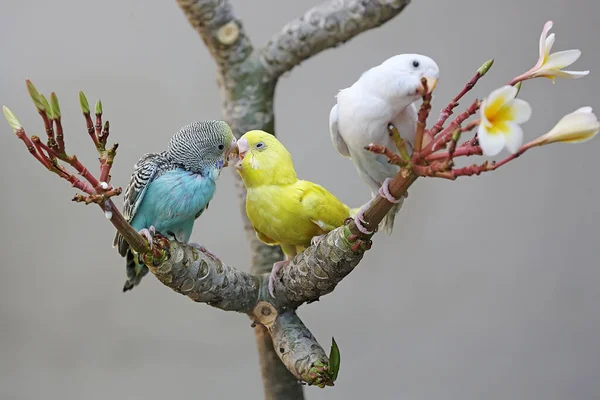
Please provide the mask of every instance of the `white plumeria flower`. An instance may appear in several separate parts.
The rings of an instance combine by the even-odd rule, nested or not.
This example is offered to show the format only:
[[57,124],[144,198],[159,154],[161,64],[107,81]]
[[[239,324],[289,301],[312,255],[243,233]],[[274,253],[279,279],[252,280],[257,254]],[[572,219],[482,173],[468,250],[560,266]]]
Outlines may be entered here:
[[589,74],[589,70],[585,71],[563,71],[563,69],[574,63],[581,55],[581,51],[577,49],[566,50],[550,54],[553,45],[555,40],[555,33],[547,35],[553,25],[553,21],[548,21],[544,25],[539,44],[539,59],[534,67],[519,77],[522,80],[540,77],[550,78],[554,83],[556,77],[563,78],[569,78],[573,79],[580,78]]
[[591,107],[582,107],[569,114],[565,115],[549,132],[534,141],[535,145],[543,145],[557,142],[572,143],[579,143],[587,141],[596,136],[600,130],[600,123],[597,117],[593,112]]
[[494,156],[501,152],[505,146],[510,153],[516,153],[521,146],[523,139],[523,132],[520,125],[526,122],[530,119],[532,112],[531,106],[525,100],[515,99],[518,90],[515,86],[507,85],[493,91],[482,103],[480,109],[481,121],[478,128],[478,141],[485,156]]

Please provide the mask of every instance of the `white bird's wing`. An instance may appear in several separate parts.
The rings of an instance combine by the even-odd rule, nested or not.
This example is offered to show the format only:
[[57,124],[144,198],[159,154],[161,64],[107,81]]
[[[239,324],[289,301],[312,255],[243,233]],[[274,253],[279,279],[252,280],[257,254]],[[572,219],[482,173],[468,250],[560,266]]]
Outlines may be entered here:
[[338,120],[339,120],[338,111],[338,106],[337,104],[332,107],[330,112],[329,121],[330,133],[331,139],[335,147],[342,156],[346,157],[351,157],[348,147],[344,140],[340,134]]
[[[400,134],[401,137],[413,146],[415,141],[417,124],[418,116],[418,111],[415,103],[413,103],[395,117],[393,119],[391,122],[396,128]],[[397,147],[393,146],[394,152],[397,152],[396,148]],[[413,150],[409,148],[409,151]]]

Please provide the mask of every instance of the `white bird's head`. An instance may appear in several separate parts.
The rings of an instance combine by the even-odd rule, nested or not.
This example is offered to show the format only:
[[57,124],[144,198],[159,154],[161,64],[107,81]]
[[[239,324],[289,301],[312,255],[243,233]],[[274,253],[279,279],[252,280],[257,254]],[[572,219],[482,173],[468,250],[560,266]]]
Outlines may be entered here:
[[427,82],[427,92],[430,93],[435,88],[439,75],[439,68],[435,61],[429,57],[418,54],[402,54],[391,57],[379,65],[370,69],[363,74],[360,79],[372,90],[376,91],[378,95],[384,98],[391,103],[398,109],[402,109],[417,100],[425,94],[425,89],[421,81],[424,77]]

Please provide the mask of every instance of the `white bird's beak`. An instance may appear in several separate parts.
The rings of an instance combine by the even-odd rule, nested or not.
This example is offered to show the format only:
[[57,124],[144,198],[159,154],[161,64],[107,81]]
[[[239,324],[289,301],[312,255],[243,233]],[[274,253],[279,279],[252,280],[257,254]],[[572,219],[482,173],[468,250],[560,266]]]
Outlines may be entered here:
[[417,89],[417,94],[424,96],[424,95],[432,93],[432,92],[435,88],[437,84],[438,79],[430,76],[425,76],[427,90],[425,90],[425,86],[421,83]]

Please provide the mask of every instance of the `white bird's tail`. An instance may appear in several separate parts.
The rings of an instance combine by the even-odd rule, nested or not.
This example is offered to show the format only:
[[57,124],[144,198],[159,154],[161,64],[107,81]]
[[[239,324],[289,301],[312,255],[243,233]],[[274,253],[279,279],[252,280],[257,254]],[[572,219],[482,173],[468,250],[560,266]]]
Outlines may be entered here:
[[380,230],[384,230],[389,236],[393,232],[394,223],[396,215],[402,207],[404,201],[403,197],[398,203],[394,204],[390,210],[383,219],[380,224],[379,227]]

